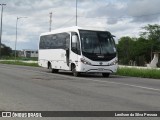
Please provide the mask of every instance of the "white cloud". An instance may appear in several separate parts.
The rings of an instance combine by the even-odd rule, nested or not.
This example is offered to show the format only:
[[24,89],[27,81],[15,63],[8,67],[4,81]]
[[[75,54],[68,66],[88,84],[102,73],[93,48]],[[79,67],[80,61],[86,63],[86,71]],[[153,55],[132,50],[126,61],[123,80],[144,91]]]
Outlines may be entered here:
[[[19,19],[18,24],[18,44],[17,48],[20,49],[26,48],[27,49],[33,49],[37,48],[38,42],[39,37],[40,33],[45,32],[49,30],[49,13],[53,12],[52,27],[54,29],[61,27],[75,26],[75,0],[16,0],[1,0],[1,3],[5,3],[8,4],[4,7],[3,26],[3,31],[2,42],[8,45],[14,49],[15,35],[16,18],[22,16],[29,17],[24,19]],[[133,36],[138,36],[141,27],[147,24],[155,23],[159,23],[160,14],[151,15],[160,11],[160,6],[159,8],[160,0],[151,0],[153,1],[147,0],[78,0],[78,25],[86,28],[106,30],[110,31],[119,38],[123,36],[129,35],[135,37]]]

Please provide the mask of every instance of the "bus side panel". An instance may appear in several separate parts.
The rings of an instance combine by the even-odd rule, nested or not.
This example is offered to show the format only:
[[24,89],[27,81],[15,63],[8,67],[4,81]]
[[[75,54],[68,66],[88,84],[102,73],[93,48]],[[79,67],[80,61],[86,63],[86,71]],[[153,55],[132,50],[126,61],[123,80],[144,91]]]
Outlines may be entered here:
[[48,67],[48,62],[50,62],[52,66],[52,68],[57,69],[69,70],[69,66],[67,66],[66,57],[66,50],[62,49],[47,49],[43,50],[39,50],[39,65],[43,67],[47,67],[46,68]]

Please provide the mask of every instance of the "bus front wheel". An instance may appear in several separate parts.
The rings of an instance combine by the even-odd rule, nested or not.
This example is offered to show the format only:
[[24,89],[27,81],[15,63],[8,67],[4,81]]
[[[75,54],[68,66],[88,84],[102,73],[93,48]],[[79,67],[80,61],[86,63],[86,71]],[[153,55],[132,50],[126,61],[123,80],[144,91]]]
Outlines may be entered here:
[[74,65],[72,65],[72,70],[73,76],[77,77],[81,74],[80,73],[76,71],[76,66]]

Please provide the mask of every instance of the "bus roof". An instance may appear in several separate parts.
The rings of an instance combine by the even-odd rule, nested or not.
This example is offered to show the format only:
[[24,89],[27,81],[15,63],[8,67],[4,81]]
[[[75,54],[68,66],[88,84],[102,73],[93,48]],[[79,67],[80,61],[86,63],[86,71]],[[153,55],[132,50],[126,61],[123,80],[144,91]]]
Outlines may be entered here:
[[[87,30],[91,30],[96,31],[94,30],[96,29],[88,29],[76,26],[71,26],[73,27],[61,28],[53,30],[50,32],[46,32],[41,34],[40,36],[51,34],[55,34],[65,32],[78,32],[79,29]],[[96,30],[97,31],[105,31],[103,30]]]
[[55,34],[58,33],[67,32],[74,31],[72,32],[77,32],[79,28],[80,29],[81,29],[83,28],[76,26],[72,26],[74,27],[61,28],[53,30],[49,32],[42,33],[41,35]]

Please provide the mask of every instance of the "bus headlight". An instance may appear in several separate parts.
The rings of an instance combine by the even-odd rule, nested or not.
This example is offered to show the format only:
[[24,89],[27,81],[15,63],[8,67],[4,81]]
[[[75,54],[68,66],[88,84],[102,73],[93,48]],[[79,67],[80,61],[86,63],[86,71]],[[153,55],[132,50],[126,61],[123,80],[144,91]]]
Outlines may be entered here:
[[91,63],[83,58],[80,59],[83,64],[86,64],[91,65]]
[[112,66],[110,65],[116,65],[118,62],[118,60],[115,60],[108,65]]

